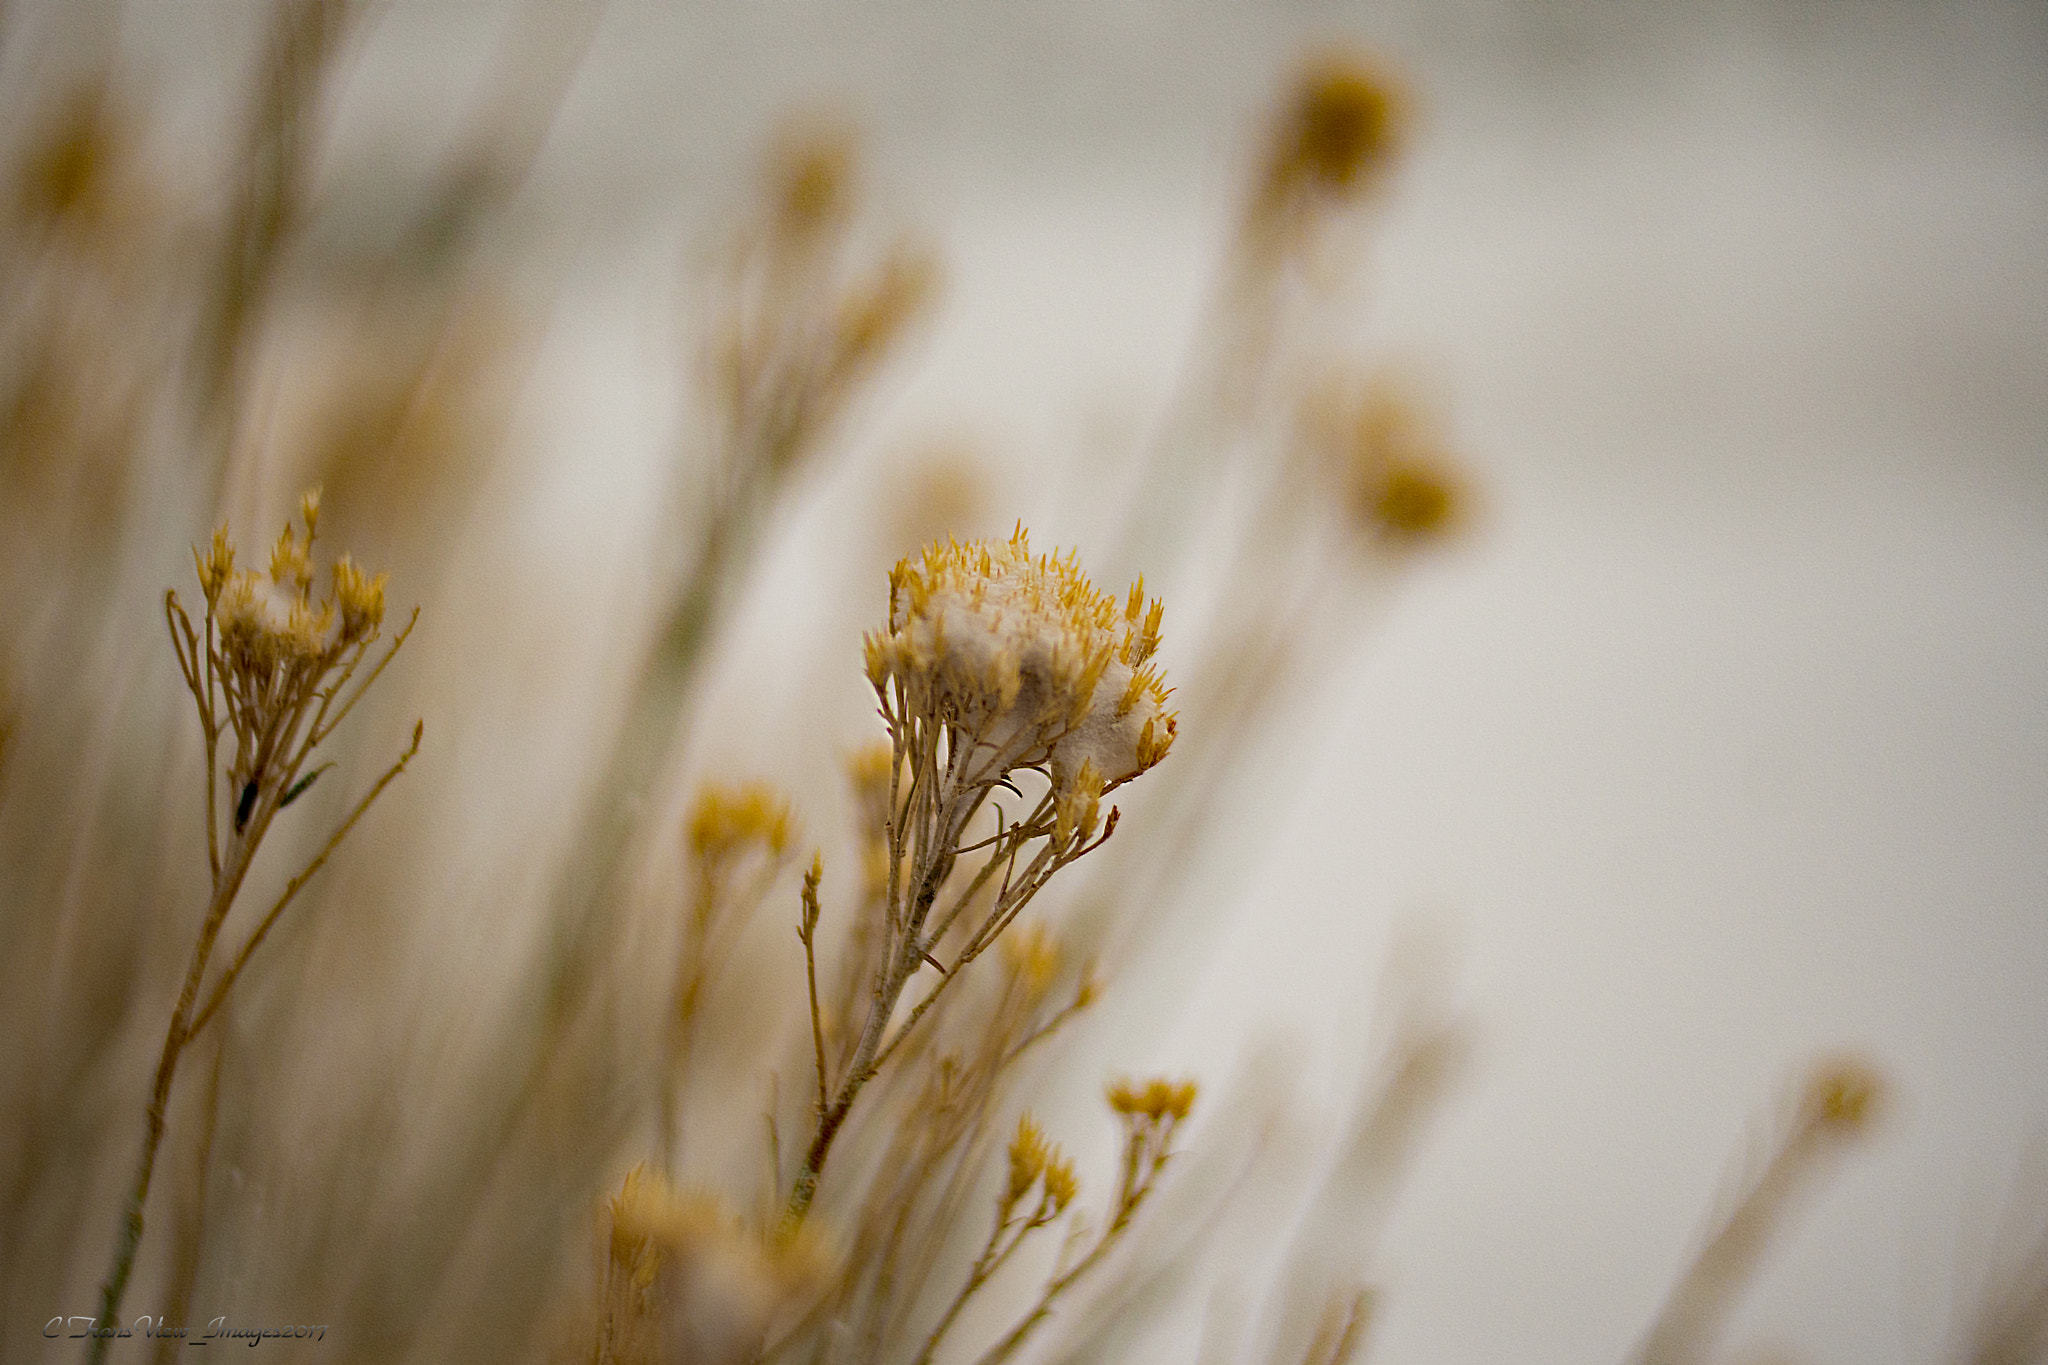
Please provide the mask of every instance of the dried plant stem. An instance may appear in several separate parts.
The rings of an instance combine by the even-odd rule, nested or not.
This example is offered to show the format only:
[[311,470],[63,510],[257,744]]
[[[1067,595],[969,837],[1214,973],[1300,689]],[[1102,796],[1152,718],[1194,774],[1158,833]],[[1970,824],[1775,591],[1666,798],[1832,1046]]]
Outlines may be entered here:
[[1154,1189],[1172,1154],[1168,1147],[1177,1118],[1149,1124],[1134,1121],[1127,1135],[1113,1218],[1089,1250],[1074,1265],[1050,1279],[1036,1304],[1006,1335],[979,1358],[975,1365],[999,1365],[1011,1357],[1051,1312],[1056,1300],[1098,1264],[1128,1229],[1139,1210]]
[[1326,1305],[1316,1336],[1301,1365],[1347,1365],[1356,1358],[1364,1343],[1364,1336],[1371,1323],[1375,1297],[1370,1289],[1360,1287],[1347,1296],[1338,1293]]
[[[1118,813],[1113,807],[1096,834],[1092,806],[1085,824],[1061,832],[1050,792],[1027,819],[1006,823],[998,806],[995,839],[961,844],[969,827],[995,790],[1008,785],[1007,771],[991,763],[978,739],[956,727],[916,715],[901,683],[878,688],[892,733],[893,755],[888,825],[889,887],[883,925],[882,967],[876,975],[867,1019],[836,1093],[820,1110],[815,1133],[781,1219],[782,1233],[794,1232],[808,1212],[826,1158],[861,1089],[899,1047],[966,966],[989,947],[1054,873],[1105,843],[1117,827]],[[941,940],[1001,869],[995,901],[946,965],[933,956]],[[988,848],[987,859],[934,921],[940,894],[964,848]],[[912,976],[927,964],[937,968],[941,976],[891,1034],[891,1018]],[[1034,841],[1037,846],[1019,873],[1016,860]]]
[[[144,1139],[133,1182],[126,1200],[110,1268],[103,1285],[99,1321],[103,1327],[116,1323],[144,1229],[144,1212],[158,1150],[166,1128],[169,1099],[179,1060],[191,1033],[190,1025],[202,981],[216,938],[245,878],[260,830],[253,828],[232,840],[190,960],[178,1001],[166,1032],[146,1114]],[[88,1360],[96,1365],[104,1359],[110,1338],[96,1335],[88,1351]]]
[[1774,1143],[1767,1161],[1743,1186],[1740,1195],[1673,1288],[1659,1316],[1631,1356],[1631,1365],[1689,1365],[1709,1359],[1715,1342],[1794,1199],[1845,1142],[1863,1134],[1879,1101],[1881,1081],[1856,1062],[1835,1060],[1816,1068],[1786,1130]]
[[[231,838],[164,1042],[148,1106],[143,1148],[118,1235],[113,1261],[103,1287],[100,1321],[104,1325],[116,1322],[142,1236],[145,1209],[157,1152],[165,1132],[170,1092],[184,1048],[217,1013],[255,949],[296,894],[324,864],[385,787],[400,774],[418,749],[424,727],[417,722],[410,745],[328,838],[319,852],[290,882],[258,926],[250,934],[201,1007],[198,1002],[202,982],[224,921],[237,897],[273,810]],[[96,1338],[88,1356],[94,1363],[104,1360],[107,1338]]]
[[[699,662],[712,633],[720,597],[750,557],[759,530],[760,510],[750,504],[713,518],[663,622],[650,655],[627,702],[625,717],[598,778],[597,792],[579,824],[573,860],[558,889],[556,922],[564,940],[549,960],[551,978],[546,993],[559,1024],[575,1014],[590,995],[619,925],[624,865],[636,831],[635,813],[652,797],[660,775],[674,768],[681,732],[676,718],[688,715]],[[548,1044],[534,1065],[534,1082],[547,1069],[554,1045],[566,1036],[563,1028],[547,1030]]]
[[987,1242],[971,1267],[967,1281],[949,1305],[916,1358],[914,1365],[929,1365],[940,1343],[971,1296],[999,1270],[1032,1231],[1044,1226],[1050,1221],[1050,1206],[1043,1202],[1016,1229],[1015,1233],[1005,1242],[1004,1234],[1014,1226],[1008,1207],[1002,1209]]
[[[210,1167],[219,1118],[219,1094],[226,1047],[224,1034],[215,1034],[202,1109],[201,1134],[193,1164],[194,1199],[179,1233],[179,1243],[174,1258],[173,1281],[163,1315],[171,1324],[182,1325],[188,1322],[190,1304],[204,1245]],[[157,1337],[154,1355],[155,1365],[168,1365],[177,1358],[179,1338],[166,1334]]]
[[[356,673],[378,639],[383,610],[382,576],[370,580],[344,561],[335,566],[335,591],[316,613],[310,595],[310,557],[318,511],[316,494],[302,500],[303,534],[296,537],[288,526],[273,556],[268,588],[296,596],[292,617],[282,625],[256,608],[256,576],[235,573],[233,548],[222,529],[208,555],[194,554],[207,607],[197,630],[172,591],[164,596],[166,619],[180,670],[195,703],[205,745],[203,793],[212,892],[164,1040],[146,1112],[142,1148],[118,1229],[98,1318],[103,1330],[116,1325],[144,1229],[144,1214],[179,1061],[187,1044],[216,1013],[247,961],[276,919],[418,749],[422,728],[416,724],[410,747],[361,800],[260,921],[202,1006],[201,989],[218,938],[271,823],[320,771],[301,776],[316,745],[329,736],[404,644],[417,612],[362,678]],[[234,817],[223,833],[215,787],[224,776],[233,793]],[[95,1335],[87,1359],[102,1362],[111,1336]],[[232,758],[222,765],[222,739],[234,738]]]
[[188,1036],[196,1036],[216,1014],[253,953],[285,909],[303,887],[322,867],[385,788],[400,775],[417,752],[423,736],[423,722],[417,722],[408,747],[357,803],[350,813],[332,833],[315,857],[288,883],[284,891],[245,941],[191,1022]]
[[809,1013],[812,1031],[817,1089],[817,1111],[821,1116],[828,1104],[827,1062],[818,990],[815,948],[815,930],[821,914],[818,893],[822,872],[821,863],[815,860],[812,869],[806,876],[803,886],[803,916],[800,928],[800,937],[805,950]]
[[[879,1069],[881,1061],[905,1036],[938,991],[927,997],[883,1048],[891,1017],[912,973],[924,963],[929,949],[922,947],[919,933],[955,860],[950,843],[943,854],[932,856],[922,876],[907,920],[894,913],[889,916],[889,950],[875,980],[869,1013],[852,1057],[833,1097],[820,1107],[814,1136],[792,1188],[780,1225],[785,1236],[800,1226],[811,1204],[828,1153],[861,1090]],[[902,847],[902,834],[892,830],[892,847]],[[900,905],[900,893],[892,887],[891,905]]]
[[1051,1311],[1054,1301],[1098,1263],[1127,1225],[1137,1205],[1132,1204],[1119,1212],[1117,1218],[1082,1259],[1072,1267],[1049,1282],[1031,1311],[1000,1340],[979,1358],[975,1365],[997,1365],[1010,1358]]
[[816,1194],[817,1184],[832,1145],[862,1088],[876,1071],[876,1059],[889,1018],[907,980],[899,955],[890,959],[876,979],[869,1016],[846,1071],[832,1099],[819,1110],[814,1135],[793,1184],[782,1215],[779,1233],[786,1237],[800,1227]]

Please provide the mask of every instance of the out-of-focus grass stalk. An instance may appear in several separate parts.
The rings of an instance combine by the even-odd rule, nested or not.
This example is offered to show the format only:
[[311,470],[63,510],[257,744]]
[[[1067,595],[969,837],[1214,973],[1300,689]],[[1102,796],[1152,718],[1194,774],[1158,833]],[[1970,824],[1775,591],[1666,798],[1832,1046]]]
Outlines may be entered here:
[[1882,1082],[1861,1062],[1846,1059],[1826,1061],[1814,1068],[1761,1169],[1748,1178],[1735,1201],[1674,1286],[1660,1314],[1630,1358],[1630,1365],[1705,1365],[1719,1333],[1797,1195],[1823,1172],[1826,1159],[1867,1131],[1882,1102]]

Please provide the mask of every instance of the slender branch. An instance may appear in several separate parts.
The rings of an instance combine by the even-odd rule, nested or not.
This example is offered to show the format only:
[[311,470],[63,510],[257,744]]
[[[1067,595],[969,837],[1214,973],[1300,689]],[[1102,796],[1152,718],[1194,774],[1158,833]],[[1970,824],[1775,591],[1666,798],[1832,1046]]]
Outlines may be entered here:
[[912,1365],[929,1365],[939,1345],[968,1301],[1004,1264],[1030,1233],[1051,1220],[1047,1217],[1048,1201],[1043,1199],[1007,1244],[999,1247],[1003,1234],[1011,1225],[1010,1208],[1007,1200],[999,1211],[996,1223],[987,1242],[971,1267],[968,1279],[954,1298],[929,1336]]
[[1172,1132],[1169,1124],[1155,1136],[1160,1150],[1152,1156],[1141,1177],[1137,1168],[1143,1156],[1138,1135],[1134,1133],[1126,1148],[1124,1177],[1116,1199],[1116,1214],[1091,1249],[1074,1265],[1048,1282],[1036,1305],[1009,1333],[980,1357],[974,1365],[998,1365],[1010,1358],[1042,1321],[1050,1315],[1054,1301],[1100,1261],[1129,1226],[1143,1202],[1148,1198],[1171,1155],[1163,1149]]
[[[179,1234],[171,1287],[164,1315],[175,1325],[187,1322],[206,1234],[210,1165],[218,1126],[221,1079],[225,1050],[225,1035],[216,1035],[207,1074],[200,1139],[192,1168],[195,1189]],[[168,1365],[177,1358],[178,1337],[159,1333],[154,1354],[155,1365]]]
[[[189,1025],[203,975],[222,925],[246,875],[257,841],[253,838],[238,838],[233,844],[204,919],[164,1041],[145,1117],[145,1133],[135,1177],[125,1204],[108,1275],[103,1283],[99,1320],[107,1325],[117,1322],[144,1228],[144,1215],[157,1153],[167,1126],[169,1098],[178,1063],[192,1032]],[[104,1361],[110,1337],[95,1337],[87,1356],[94,1365]]]
[[406,624],[391,640],[382,656],[372,668],[369,674],[360,680],[335,715],[311,732],[310,743],[316,745],[333,732],[354,707],[364,693],[375,681],[406,641],[418,621],[419,609],[415,606]]
[[384,789],[401,773],[418,750],[423,734],[423,724],[417,721],[409,747],[384,773],[331,834],[317,855],[289,882],[277,901],[245,942],[208,996],[207,1002],[194,1018],[189,1031],[194,1037],[214,1017],[250,957],[284,910],[308,881],[316,874]]
[[805,875],[802,891],[802,917],[799,933],[805,951],[810,1017],[812,1029],[817,1087],[817,1114],[821,1118],[828,1106],[827,1084],[827,1065],[819,1001],[814,943],[815,929],[820,917],[818,890],[822,874],[822,862],[814,858],[813,868]]

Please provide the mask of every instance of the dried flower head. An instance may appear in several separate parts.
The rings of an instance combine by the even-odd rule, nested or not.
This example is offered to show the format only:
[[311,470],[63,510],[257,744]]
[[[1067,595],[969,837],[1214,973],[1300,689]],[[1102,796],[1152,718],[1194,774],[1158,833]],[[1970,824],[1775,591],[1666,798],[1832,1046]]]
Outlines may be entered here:
[[776,858],[784,853],[792,836],[793,821],[788,803],[774,788],[764,783],[754,782],[730,785],[710,784],[701,789],[688,817],[687,836],[692,851],[700,860],[713,861],[757,846]]
[[1027,994],[1034,998],[1043,994],[1058,974],[1062,958],[1058,939],[1042,924],[1031,924],[1014,929],[1002,939],[1004,957],[1014,976],[1023,986]]
[[1817,1131],[1848,1137],[1860,1136],[1868,1127],[1883,1104],[1884,1088],[1882,1077],[1865,1063],[1851,1056],[1824,1060],[1809,1076],[1801,1102],[1805,1121]]
[[818,1270],[815,1248],[803,1239],[772,1241],[749,1229],[712,1194],[680,1190],[643,1166],[635,1166],[608,1204],[609,1226],[602,1340],[612,1359],[742,1362],[753,1358],[773,1317],[807,1289]]
[[[994,781],[1016,768],[1045,767],[1061,793],[1107,790],[1155,766],[1172,745],[1176,720],[1164,707],[1170,691],[1150,659],[1158,646],[1162,604],[1143,598],[1142,582],[1133,585],[1123,605],[1096,590],[1069,555],[1032,555],[1021,525],[1008,541],[935,544],[893,570],[888,627],[867,637],[867,675],[887,703],[892,686],[909,710],[946,728],[959,746],[954,762],[963,782]],[[1064,823],[1076,826],[1094,808],[1091,801],[1063,808]]]
[[215,532],[205,552],[193,551],[205,609],[202,626],[195,629],[172,592],[165,601],[186,682],[198,703],[210,758],[219,739],[234,740],[226,775],[235,804],[234,831],[260,824],[304,789],[299,773],[314,746],[330,734],[404,641],[410,622],[364,677],[356,674],[380,634],[384,614],[385,576],[366,574],[345,557],[332,566],[328,593],[316,598],[313,548],[321,509],[316,489],[301,498],[298,529],[288,523],[273,545],[265,572],[237,568],[237,553],[224,527]]
[[1403,137],[1407,101],[1388,76],[1351,57],[1328,54],[1301,71],[1290,108],[1280,128],[1275,172],[1307,178],[1335,193],[1350,191],[1393,160]]
[[1043,1134],[1028,1114],[1020,1117],[1017,1129],[1008,1149],[1009,1171],[1008,1202],[1014,1204],[1030,1190],[1043,1172],[1052,1151]]
[[[784,1210],[785,1227],[800,1227],[816,1191],[822,1165],[857,1096],[967,965],[996,942],[1049,879],[1111,837],[1118,812],[1097,820],[1101,794],[1157,765],[1172,743],[1176,718],[1163,708],[1169,692],[1153,663],[1163,608],[1134,584],[1122,604],[1096,591],[1069,556],[1033,556],[1021,524],[1007,543],[936,544],[891,571],[888,624],[866,638],[866,664],[891,740],[881,870],[884,880],[872,949],[863,944],[859,958],[872,969],[867,1014],[834,1091],[829,1081],[820,1008],[812,1006],[819,1097],[817,1126]],[[898,1023],[891,1021],[907,986],[929,966],[940,974]],[[1021,770],[1041,773],[1048,785],[1032,800],[1010,778]],[[968,831],[989,818],[994,830],[977,839]],[[1005,793],[1023,804],[1006,809]]]
[[1108,1091],[1108,1100],[1112,1109],[1120,1115],[1156,1123],[1170,1119],[1175,1122],[1186,1120],[1198,1091],[1194,1081],[1170,1082],[1162,1078],[1156,1078],[1141,1084],[1122,1080],[1113,1084]]
[[1438,541],[1456,530],[1468,513],[1470,500],[1436,413],[1410,386],[1383,372],[1354,383],[1337,385],[1323,400],[1324,410],[1320,417],[1355,524],[1369,536],[1403,549]]

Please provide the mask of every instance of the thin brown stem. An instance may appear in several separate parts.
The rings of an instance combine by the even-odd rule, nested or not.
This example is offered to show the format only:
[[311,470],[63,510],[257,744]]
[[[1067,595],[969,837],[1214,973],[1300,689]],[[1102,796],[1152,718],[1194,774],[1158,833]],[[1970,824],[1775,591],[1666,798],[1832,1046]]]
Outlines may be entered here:
[[827,1062],[819,1000],[814,942],[815,930],[821,914],[818,893],[822,871],[821,864],[814,860],[813,867],[804,880],[802,892],[802,918],[800,936],[805,951],[810,1019],[812,1029],[817,1090],[817,1113],[821,1118],[828,1104]]
[[[184,1326],[188,1321],[191,1300],[204,1247],[211,1157],[218,1125],[221,1076],[225,1054],[225,1034],[215,1034],[204,1098],[201,1134],[192,1169],[194,1189],[179,1236],[174,1261],[172,1284],[163,1316],[173,1326]],[[176,1358],[181,1338],[165,1333],[157,1336],[154,1358],[155,1365],[168,1365]]]
[[250,957],[284,910],[308,881],[317,873],[380,794],[404,769],[417,752],[423,735],[423,722],[417,722],[407,750],[391,765],[331,834],[317,855],[289,882],[281,895],[245,942],[208,996],[206,1004],[193,1019],[189,1033],[195,1036],[214,1017]]
[[1003,1233],[1011,1227],[1009,1203],[1005,1200],[987,1242],[971,1267],[968,1278],[928,1337],[913,1365],[929,1365],[939,1345],[973,1294],[995,1274],[1031,1231],[1044,1225],[1045,1220],[1037,1216],[1045,1212],[1043,1203],[1006,1244],[1002,1243]]
[[[103,1283],[98,1323],[107,1327],[117,1322],[144,1228],[144,1216],[157,1154],[167,1126],[169,1099],[179,1060],[191,1034],[190,1023],[203,975],[223,923],[244,880],[255,848],[255,838],[238,838],[232,845],[205,917],[164,1040],[145,1116],[145,1132],[134,1179],[124,1205],[109,1272]],[[87,1353],[93,1365],[104,1361],[110,1337],[96,1336]]]
[[1136,1135],[1126,1146],[1124,1176],[1117,1195],[1115,1216],[1093,1246],[1078,1262],[1049,1281],[1034,1308],[1001,1339],[978,1359],[975,1365],[999,1365],[1010,1358],[1051,1312],[1056,1299],[1091,1270],[1119,1240],[1155,1186],[1170,1154],[1163,1149],[1171,1134],[1170,1125],[1156,1135],[1159,1151],[1149,1154],[1142,1152]]

